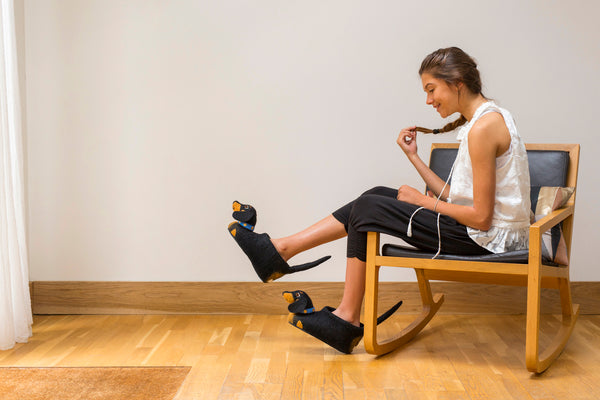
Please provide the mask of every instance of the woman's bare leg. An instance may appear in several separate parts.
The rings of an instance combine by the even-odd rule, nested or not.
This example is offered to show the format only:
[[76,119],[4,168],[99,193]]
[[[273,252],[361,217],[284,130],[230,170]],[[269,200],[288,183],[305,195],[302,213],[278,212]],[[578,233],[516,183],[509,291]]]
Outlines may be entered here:
[[339,239],[347,235],[343,224],[336,219],[333,215],[329,215],[320,221],[302,231],[290,236],[278,239],[272,239],[274,246],[285,261],[288,261],[290,258],[299,253],[317,246],[326,243]]
[[340,304],[333,314],[357,326],[360,326],[360,313],[364,296],[365,289],[366,269],[366,263],[356,258],[348,258],[347,263],[345,283],[343,297]]
[[[271,239],[274,245],[284,260],[286,261],[295,255],[301,252],[325,243],[333,241],[347,236],[344,225],[331,215],[330,215],[320,221],[302,231],[288,237],[277,239]],[[365,290],[366,268],[366,263],[356,258],[348,258],[347,262],[345,284],[343,296],[341,303],[333,313],[339,317],[357,326],[360,326],[360,314]]]

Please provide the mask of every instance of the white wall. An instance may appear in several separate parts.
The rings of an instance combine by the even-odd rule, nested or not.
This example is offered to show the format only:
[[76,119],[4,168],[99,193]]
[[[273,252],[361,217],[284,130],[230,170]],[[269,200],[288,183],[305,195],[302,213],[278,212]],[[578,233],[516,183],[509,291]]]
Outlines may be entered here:
[[[426,103],[417,73],[422,57],[438,48],[457,44],[479,61],[486,93],[514,113],[521,133],[527,142],[576,142],[582,144],[572,276],[574,280],[600,280],[594,247],[600,219],[595,200],[598,189],[598,107],[600,51],[599,3],[595,1],[380,1],[326,1],[322,2],[274,1],[25,0],[24,15],[25,26],[30,269],[31,280],[257,281],[252,268],[227,232],[233,199],[253,203],[259,210],[258,230],[277,236],[292,233],[319,219],[373,185],[422,184],[394,142],[400,128],[416,123],[436,128],[444,123]],[[330,253],[335,257],[320,268],[283,279],[327,281],[343,280],[345,263],[344,240],[297,257],[299,262]],[[412,271],[398,271],[385,274],[388,279],[413,280]],[[419,151],[426,158],[432,138],[423,137]],[[453,141],[453,134],[435,140]]]

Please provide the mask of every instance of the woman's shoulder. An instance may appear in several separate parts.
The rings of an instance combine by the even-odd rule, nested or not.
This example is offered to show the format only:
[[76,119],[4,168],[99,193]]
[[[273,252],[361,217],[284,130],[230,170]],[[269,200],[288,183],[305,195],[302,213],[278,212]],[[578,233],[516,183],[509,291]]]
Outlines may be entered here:
[[510,133],[503,115],[499,112],[487,112],[475,121],[469,133],[469,138],[481,136],[485,136],[488,140],[495,137],[502,138],[510,137]]
[[501,154],[502,154],[510,147],[511,139],[511,135],[503,116],[503,115],[497,112],[490,112],[483,115],[475,122],[468,135],[469,142],[474,144],[477,147],[482,147],[487,148],[494,152],[496,157]]

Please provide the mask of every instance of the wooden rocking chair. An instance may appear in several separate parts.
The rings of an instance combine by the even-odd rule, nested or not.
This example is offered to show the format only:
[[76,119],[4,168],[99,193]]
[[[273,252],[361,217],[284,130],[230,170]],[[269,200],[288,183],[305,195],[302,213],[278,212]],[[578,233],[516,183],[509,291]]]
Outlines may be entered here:
[[[527,286],[526,344],[525,358],[527,370],[540,373],[547,369],[563,350],[575,324],[579,311],[579,305],[572,303],[569,276],[569,265],[550,266],[542,263],[542,234],[561,222],[568,253],[570,256],[575,202],[575,193],[565,205],[530,226],[529,250],[518,251],[484,256],[466,256],[441,255],[436,259],[430,259],[435,255],[394,245],[384,245],[380,256],[380,238],[377,232],[368,232],[364,328],[364,342],[367,352],[378,355],[390,352],[409,341],[421,331],[438,311],[444,300],[444,294],[432,294],[429,280],[455,281],[522,286]],[[414,268],[423,305],[422,312],[415,321],[393,338],[378,342],[376,321],[377,313],[379,272],[380,266]],[[532,186],[567,186],[576,188],[580,145],[574,144],[527,144]],[[562,313],[562,323],[551,344],[539,354],[541,288],[551,288],[559,290]],[[442,179],[446,179],[456,155],[458,144],[432,144],[430,166]]]

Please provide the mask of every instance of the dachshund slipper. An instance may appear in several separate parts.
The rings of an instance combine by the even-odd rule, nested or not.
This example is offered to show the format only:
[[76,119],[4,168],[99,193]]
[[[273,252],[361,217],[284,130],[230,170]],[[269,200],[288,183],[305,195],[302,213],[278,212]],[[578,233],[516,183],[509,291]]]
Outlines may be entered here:
[[234,219],[238,221],[242,225],[248,229],[253,231],[257,221],[257,213],[254,207],[250,205],[241,203],[235,200],[232,205],[233,211],[232,215]]
[[364,331],[363,327],[358,327],[333,314],[334,308],[327,306],[319,311],[309,314],[290,314],[288,318],[289,323],[299,329],[311,335],[339,351],[343,353],[350,354],[363,337]]
[[[320,311],[308,314],[290,314],[288,318],[289,323],[299,329],[309,334],[341,352],[349,355],[364,336],[364,326],[361,322],[360,327],[358,327],[333,314],[334,308],[327,306]],[[402,300],[376,319],[378,325],[391,316],[401,305]]]
[[285,299],[290,303],[288,306],[288,311],[292,313],[307,314],[315,312],[315,309],[313,305],[312,301],[308,295],[304,291],[300,290],[294,291],[284,291],[282,294]]
[[284,275],[307,270],[317,266],[332,257],[326,256],[315,261],[295,266],[289,266],[287,262],[282,258],[272,243],[268,234],[264,233],[258,234],[245,227],[238,222],[232,222],[228,227],[228,231],[250,260],[259,278],[264,282],[269,282],[277,279]]

